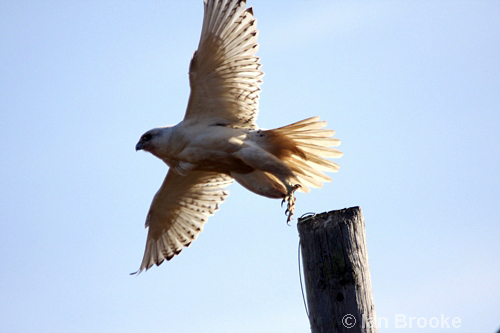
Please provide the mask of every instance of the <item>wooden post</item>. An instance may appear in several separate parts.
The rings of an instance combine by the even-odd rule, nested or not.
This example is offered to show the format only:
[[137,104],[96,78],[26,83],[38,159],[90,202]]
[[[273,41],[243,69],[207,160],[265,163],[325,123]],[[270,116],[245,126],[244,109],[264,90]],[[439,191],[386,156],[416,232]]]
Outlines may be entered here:
[[364,220],[359,206],[346,209],[338,210],[298,219],[298,229],[300,238],[306,288],[309,317],[312,333],[340,332],[359,333],[357,332],[377,333],[378,331],[372,292],[367,252]]

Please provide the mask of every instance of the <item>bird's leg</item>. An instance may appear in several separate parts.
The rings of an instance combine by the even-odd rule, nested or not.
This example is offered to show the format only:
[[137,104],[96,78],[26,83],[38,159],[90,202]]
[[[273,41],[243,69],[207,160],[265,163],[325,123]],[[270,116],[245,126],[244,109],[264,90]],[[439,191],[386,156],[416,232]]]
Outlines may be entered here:
[[285,211],[285,215],[287,215],[287,224],[289,225],[290,222],[294,213],[295,205],[296,198],[294,197],[294,193],[297,189],[301,187],[299,184],[297,184],[293,186],[289,185],[286,186],[288,191],[281,204],[282,207],[285,202],[287,203],[287,207]]

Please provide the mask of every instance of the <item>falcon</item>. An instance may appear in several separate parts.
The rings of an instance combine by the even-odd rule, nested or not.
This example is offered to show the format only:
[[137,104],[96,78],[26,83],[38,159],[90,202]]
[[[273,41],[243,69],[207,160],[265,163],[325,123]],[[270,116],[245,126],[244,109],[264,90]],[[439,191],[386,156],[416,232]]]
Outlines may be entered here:
[[341,152],[331,147],[340,145],[340,141],[333,137],[334,131],[325,129],[326,123],[317,117],[313,117],[271,130],[259,129],[256,123],[263,73],[259,59],[256,55],[258,33],[252,8],[246,8],[246,0],[204,0],[204,16],[200,41],[189,65],[189,78],[191,91],[184,119],[175,126],[153,128],[142,135],[135,150],[144,150],[163,160],[169,167],[165,180],[154,197],[146,219],[146,228],[149,228],[144,256],[138,273],[173,258],[196,239],[208,218],[216,212],[229,193],[225,188],[234,180],[247,189],[261,196],[282,200],[286,205],[287,223],[292,219],[295,203],[294,191],[309,192],[310,187],[320,188],[323,182],[332,181],[322,171],[335,172],[340,166],[326,158],[337,158],[342,156]]

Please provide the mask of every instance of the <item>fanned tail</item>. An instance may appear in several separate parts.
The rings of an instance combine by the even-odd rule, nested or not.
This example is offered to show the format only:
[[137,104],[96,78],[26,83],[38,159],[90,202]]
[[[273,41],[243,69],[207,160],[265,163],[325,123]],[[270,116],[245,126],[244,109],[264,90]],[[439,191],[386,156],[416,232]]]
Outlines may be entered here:
[[275,129],[267,131],[273,137],[278,137],[287,142],[286,146],[289,153],[285,154],[280,154],[282,160],[293,172],[299,185],[301,186],[298,190],[302,192],[310,192],[310,187],[317,188],[321,188],[323,182],[328,182],[332,179],[322,172],[335,172],[339,170],[339,165],[325,158],[339,158],[343,155],[341,151],[332,148],[340,145],[340,140],[332,137],[335,133],[333,130],[323,129],[328,124],[317,116],[309,118]]

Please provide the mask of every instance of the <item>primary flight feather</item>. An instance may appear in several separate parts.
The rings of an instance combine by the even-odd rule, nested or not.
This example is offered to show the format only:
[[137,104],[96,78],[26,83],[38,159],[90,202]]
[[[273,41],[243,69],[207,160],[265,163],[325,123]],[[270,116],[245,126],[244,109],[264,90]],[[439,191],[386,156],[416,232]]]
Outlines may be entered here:
[[208,218],[216,212],[229,193],[225,188],[235,180],[250,191],[266,197],[282,199],[287,205],[288,222],[293,214],[296,190],[308,192],[310,187],[321,188],[322,182],[331,181],[322,171],[334,172],[338,170],[338,165],[322,157],[341,157],[343,153],[330,147],[339,145],[340,141],[332,137],[335,131],[323,129],[327,124],[315,116],[274,130],[262,130],[257,127],[258,102],[263,73],[256,53],[258,49],[256,23],[251,7],[247,9],[245,0],[205,0],[203,25],[198,49],[194,54],[189,67],[189,75],[191,91],[184,120],[175,126],[155,128],[142,135],[135,150],[145,150],[160,158],[170,167],[161,187],[154,197],[146,219],[146,225],[149,229],[144,257],[138,273],[177,255],[198,236]]

